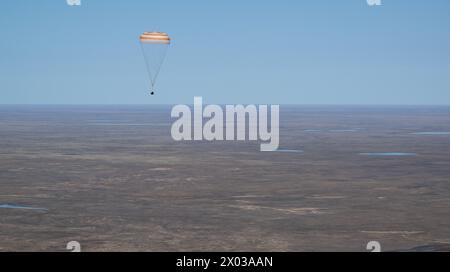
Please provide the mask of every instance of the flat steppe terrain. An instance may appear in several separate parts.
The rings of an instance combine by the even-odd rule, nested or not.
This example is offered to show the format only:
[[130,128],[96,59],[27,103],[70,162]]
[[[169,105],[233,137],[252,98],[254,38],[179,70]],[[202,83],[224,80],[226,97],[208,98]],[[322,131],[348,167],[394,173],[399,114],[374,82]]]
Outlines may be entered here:
[[301,152],[259,152],[259,142],[174,142],[170,135],[170,106],[0,106],[0,251],[64,251],[68,241],[77,240],[85,251],[364,251],[369,241],[380,241],[383,251],[408,250],[450,250],[450,132],[450,107],[383,107],[367,106],[337,107],[281,106],[280,150]]

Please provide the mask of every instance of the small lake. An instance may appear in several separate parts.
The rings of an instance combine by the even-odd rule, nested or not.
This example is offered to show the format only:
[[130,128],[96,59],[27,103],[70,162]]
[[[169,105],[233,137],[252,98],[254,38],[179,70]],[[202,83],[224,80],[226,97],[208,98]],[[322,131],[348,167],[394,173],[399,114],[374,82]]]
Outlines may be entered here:
[[18,205],[8,204],[1,204],[0,207],[0,209],[14,209],[31,210],[38,210],[45,211],[48,209],[42,208],[31,207]]
[[166,124],[160,124],[142,123],[106,123],[100,122],[102,123],[91,123],[88,125],[93,126],[169,126]]
[[322,132],[339,133],[359,132],[362,130],[358,128],[354,129],[331,129],[325,130],[313,129],[309,129],[303,130],[304,132],[313,133]]
[[346,132],[358,132],[361,130],[357,129],[336,129],[334,130],[330,130],[330,132],[339,132],[337,133],[341,132],[343,133]]
[[387,152],[383,153],[361,153],[358,155],[367,156],[379,156],[396,157],[413,156],[417,156],[417,154],[415,153],[411,153],[393,152]]
[[271,152],[289,153],[304,153],[304,151],[302,150],[286,149],[280,149],[276,150]]
[[445,135],[450,135],[450,132],[415,132],[417,133],[412,133],[410,134],[417,135],[439,135],[437,136],[442,135],[440,136]]

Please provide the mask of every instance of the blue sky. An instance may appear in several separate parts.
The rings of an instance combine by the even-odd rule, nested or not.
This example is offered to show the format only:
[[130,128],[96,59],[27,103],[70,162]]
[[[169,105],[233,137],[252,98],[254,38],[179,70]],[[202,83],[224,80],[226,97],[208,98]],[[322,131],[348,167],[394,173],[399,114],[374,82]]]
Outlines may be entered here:
[[[69,7],[64,0],[9,0],[0,3],[0,104],[164,104],[193,103],[193,96],[203,96],[205,103],[314,104],[450,104],[450,0],[384,0],[381,7],[369,7],[365,0],[282,0],[275,1],[147,0],[82,0],[81,7]],[[170,33],[173,41],[157,83],[157,96],[148,96],[148,80],[138,38],[143,31],[160,30]]]

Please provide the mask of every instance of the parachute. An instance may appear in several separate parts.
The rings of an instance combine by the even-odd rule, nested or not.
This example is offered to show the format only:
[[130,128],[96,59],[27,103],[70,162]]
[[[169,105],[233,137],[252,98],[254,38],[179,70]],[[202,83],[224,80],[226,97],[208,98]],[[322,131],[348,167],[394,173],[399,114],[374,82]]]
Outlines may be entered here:
[[171,40],[168,34],[161,32],[144,32],[140,37],[140,42],[148,73],[150,82],[150,91],[153,96],[154,92],[154,89],[156,82],[158,76],[162,65],[166,56],[167,51],[170,44]]

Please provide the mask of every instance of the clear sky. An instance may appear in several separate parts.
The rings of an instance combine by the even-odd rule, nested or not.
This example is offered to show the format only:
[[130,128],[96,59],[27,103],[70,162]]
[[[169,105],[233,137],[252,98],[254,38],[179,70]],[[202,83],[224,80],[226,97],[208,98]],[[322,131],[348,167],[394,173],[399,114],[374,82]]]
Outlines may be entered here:
[[[382,0],[382,6],[370,7],[365,0],[225,0],[82,0],[82,6],[76,7],[67,6],[66,0],[7,0],[0,3],[0,104],[164,104],[193,103],[193,96],[203,96],[205,103],[314,104],[450,104],[450,0]],[[157,96],[148,96],[148,80],[138,38],[142,32],[154,30],[167,31],[172,37],[172,44],[157,83]]]

